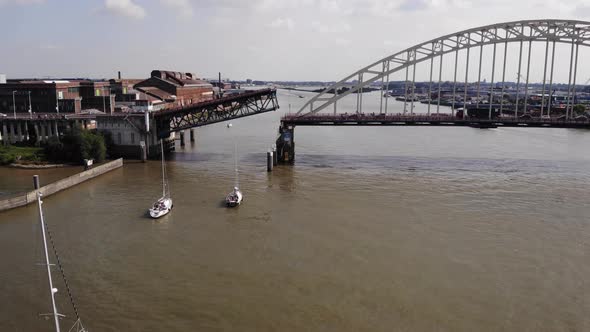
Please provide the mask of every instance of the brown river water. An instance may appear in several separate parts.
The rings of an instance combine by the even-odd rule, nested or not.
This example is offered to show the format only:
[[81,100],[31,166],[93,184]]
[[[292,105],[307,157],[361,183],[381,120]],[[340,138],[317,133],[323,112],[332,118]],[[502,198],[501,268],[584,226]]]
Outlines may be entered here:
[[[267,174],[264,155],[275,139],[280,116],[291,108],[294,112],[306,99],[280,90],[281,111],[233,121],[233,128],[218,124],[196,129],[196,143],[173,153],[167,165],[175,210],[157,222],[146,217],[146,210],[161,192],[160,162],[129,163],[120,169],[45,199],[44,212],[82,320],[90,331],[590,331],[590,153],[590,131],[551,129],[497,129],[398,127],[359,128],[297,127],[295,133],[297,161],[295,166],[281,166]],[[51,310],[46,276],[40,263],[42,250],[36,205],[0,213],[0,331],[52,331],[52,321],[38,316]],[[72,174],[72,169],[27,171],[2,168],[0,174],[2,196],[30,189],[32,173],[40,173],[42,183]],[[240,182],[245,198],[241,207],[227,210],[221,202],[234,183],[234,142],[238,143]],[[62,321],[62,330],[68,330],[74,316],[63,282],[55,268],[59,307],[68,317]],[[364,97],[368,107],[377,105],[377,98]]]

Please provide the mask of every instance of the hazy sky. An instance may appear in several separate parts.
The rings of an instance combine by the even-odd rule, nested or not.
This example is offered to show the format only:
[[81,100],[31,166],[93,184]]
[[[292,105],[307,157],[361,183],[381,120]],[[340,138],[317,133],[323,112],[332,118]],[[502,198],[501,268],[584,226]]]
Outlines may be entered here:
[[[525,19],[552,18],[590,20],[590,0],[82,0],[0,0],[0,72],[12,77],[78,77],[113,78],[120,69],[125,77],[144,78],[153,69],[166,69],[198,73],[202,77],[216,77],[218,71],[231,79],[292,80],[337,80],[372,62],[418,43],[447,34],[483,25]],[[590,77],[590,65],[580,65],[580,82]],[[425,71],[419,71],[418,78],[425,79]]]

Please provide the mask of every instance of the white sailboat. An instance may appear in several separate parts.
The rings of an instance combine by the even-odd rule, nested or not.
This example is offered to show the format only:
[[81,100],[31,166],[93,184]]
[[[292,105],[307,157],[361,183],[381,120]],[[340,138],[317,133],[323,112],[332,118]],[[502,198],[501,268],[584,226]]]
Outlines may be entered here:
[[49,288],[53,312],[49,314],[42,314],[39,316],[49,316],[53,317],[55,327],[55,331],[60,332],[60,320],[66,317],[65,315],[58,313],[55,296],[58,291],[57,287],[54,287],[51,270],[51,266],[57,265],[63,278],[68,295],[77,319],[73,325],[68,331],[73,332],[87,332],[82,323],[78,313],[77,307],[75,306],[71,292],[64,274],[62,266],[56,249],[53,245],[53,240],[51,241],[57,264],[51,264],[49,260],[49,256],[46,231],[48,233],[51,240],[51,234],[44,220],[44,218],[42,206],[43,202],[41,199],[42,195],[39,189],[39,179],[38,175],[33,176],[36,192],[40,223],[42,233],[45,264],[47,272]]
[[162,197],[157,200],[152,206],[149,210],[150,216],[155,219],[159,218],[169,213],[173,207],[173,203],[170,195],[169,186],[167,182],[166,172],[165,165],[164,157],[163,140],[160,140],[161,145],[162,173],[162,182],[163,190]]
[[[237,156],[237,142],[234,137],[234,155],[235,177],[235,184],[232,192],[229,193],[226,197],[226,205],[229,207],[235,207],[241,204],[243,199],[243,195],[239,188],[239,178]],[[229,128],[233,127],[231,123],[226,126]]]

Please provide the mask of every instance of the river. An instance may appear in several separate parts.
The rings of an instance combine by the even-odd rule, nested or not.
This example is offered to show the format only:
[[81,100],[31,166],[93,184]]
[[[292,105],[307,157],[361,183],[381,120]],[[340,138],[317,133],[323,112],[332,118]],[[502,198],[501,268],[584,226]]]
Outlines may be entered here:
[[[223,123],[196,129],[196,143],[175,150],[167,164],[175,210],[157,222],[146,218],[146,210],[161,192],[160,162],[132,162],[115,171],[45,199],[44,212],[82,320],[91,331],[590,331],[589,283],[590,207],[590,132],[581,130],[506,128],[491,129],[406,127],[299,127],[295,129],[296,164],[266,172],[265,154],[276,138],[280,116],[301,106],[312,93],[278,91],[281,110],[238,120],[229,128]],[[37,316],[51,310],[44,267],[34,265],[42,260],[36,205],[0,213],[0,331],[52,331],[51,321]],[[3,168],[0,172],[3,194],[26,190],[32,173]],[[234,184],[234,141],[238,144],[240,184],[245,196],[242,207],[227,209],[221,203]],[[59,308],[68,316],[61,325],[66,331],[74,315],[63,284],[56,269]],[[365,95],[365,112],[378,112],[378,92]],[[43,183],[59,177],[59,171],[39,171]],[[350,113],[354,108],[354,95],[338,105]],[[391,101],[389,107],[398,111],[403,103]],[[418,104],[415,112],[425,112],[426,105]]]

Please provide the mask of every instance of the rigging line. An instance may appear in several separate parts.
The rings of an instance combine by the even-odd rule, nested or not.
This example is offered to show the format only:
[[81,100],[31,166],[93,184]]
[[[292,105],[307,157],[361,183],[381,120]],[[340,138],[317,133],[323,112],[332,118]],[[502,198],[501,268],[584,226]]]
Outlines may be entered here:
[[77,319],[80,320],[80,317],[75,303],[66,277],[58,254],[50,231],[47,223],[45,223],[45,228],[49,238],[57,263],[59,269],[66,288],[69,298],[75,313]]

